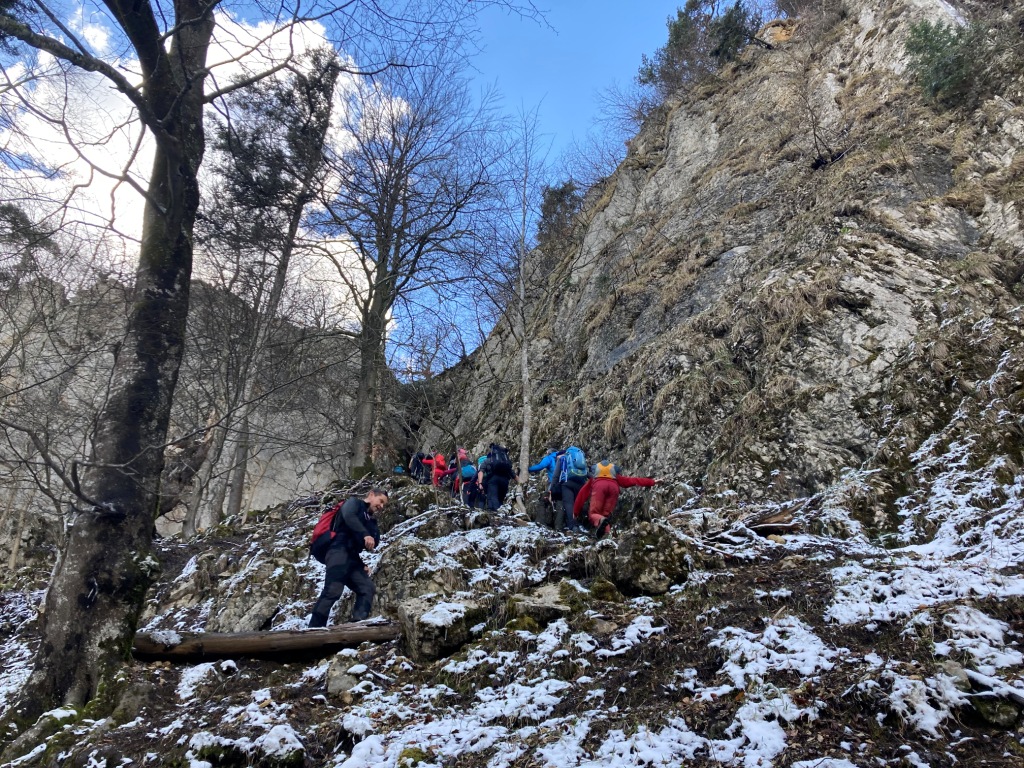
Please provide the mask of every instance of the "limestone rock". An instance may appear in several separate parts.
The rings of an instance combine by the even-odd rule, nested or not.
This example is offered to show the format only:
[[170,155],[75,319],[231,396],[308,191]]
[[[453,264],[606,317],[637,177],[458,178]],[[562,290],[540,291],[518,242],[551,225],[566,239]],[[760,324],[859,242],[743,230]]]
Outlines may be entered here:
[[326,690],[328,695],[339,699],[346,704],[351,704],[355,697],[355,690],[361,684],[360,673],[365,671],[365,667],[357,663],[354,653],[347,653],[343,652],[336,655],[330,662],[326,676]]
[[559,584],[546,584],[529,593],[513,597],[510,602],[513,611],[517,617],[530,617],[541,626],[545,625],[559,618],[566,617],[572,612],[570,606],[563,602],[561,596],[561,589]]
[[409,655],[416,661],[427,661],[437,659],[455,652],[471,639],[471,630],[486,620],[490,607],[477,598],[461,597],[449,599],[412,598],[398,604],[398,616]]
[[442,558],[439,565],[435,552],[423,542],[414,538],[405,538],[397,541],[384,551],[378,564],[374,577],[377,593],[376,604],[379,611],[392,616],[396,615],[400,604],[410,599],[429,594],[449,595],[468,588],[467,579],[462,566],[454,559]]
[[645,522],[620,534],[614,545],[597,547],[594,551],[594,558],[601,573],[609,579],[626,595],[658,595],[666,593],[672,585],[684,582],[690,569],[691,555],[689,546],[668,526],[660,523]]
[[206,627],[207,632],[234,632],[255,631],[264,629],[280,608],[283,602],[291,601],[299,591],[299,579],[293,565],[266,560],[258,561],[253,559],[238,576],[226,582],[226,594],[219,595]]
[[1021,709],[1012,702],[992,696],[987,696],[983,694],[979,694],[972,697],[972,702],[975,708],[985,721],[1000,728],[1012,728],[1021,716]]

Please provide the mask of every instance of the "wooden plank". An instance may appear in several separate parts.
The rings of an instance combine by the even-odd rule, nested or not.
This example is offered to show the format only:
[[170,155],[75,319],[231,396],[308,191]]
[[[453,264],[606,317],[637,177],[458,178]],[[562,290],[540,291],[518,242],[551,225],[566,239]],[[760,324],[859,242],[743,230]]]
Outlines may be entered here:
[[388,622],[363,623],[359,622],[322,629],[292,630],[233,633],[191,633],[160,631],[154,633],[140,632],[135,635],[132,655],[141,660],[198,661],[204,660],[247,657],[285,660],[329,655],[343,648],[357,646],[364,642],[387,642],[400,636],[399,626]]

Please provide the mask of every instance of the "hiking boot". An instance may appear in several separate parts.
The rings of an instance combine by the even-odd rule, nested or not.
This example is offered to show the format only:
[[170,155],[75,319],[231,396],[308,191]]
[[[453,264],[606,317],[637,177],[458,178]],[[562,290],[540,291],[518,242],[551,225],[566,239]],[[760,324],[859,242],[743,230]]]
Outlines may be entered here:
[[610,524],[607,518],[604,518],[599,524],[596,530],[596,540],[599,541],[611,534]]

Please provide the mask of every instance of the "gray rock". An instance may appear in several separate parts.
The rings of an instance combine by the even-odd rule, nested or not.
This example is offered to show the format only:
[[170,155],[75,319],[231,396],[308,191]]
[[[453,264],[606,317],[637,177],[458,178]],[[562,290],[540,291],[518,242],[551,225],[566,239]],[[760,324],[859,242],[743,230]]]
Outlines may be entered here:
[[1014,727],[1021,715],[1021,709],[1013,703],[1004,699],[1000,699],[993,695],[977,694],[971,700],[974,707],[984,720],[990,724],[998,727],[1008,729]]
[[561,618],[569,616],[571,612],[570,606],[564,603],[560,596],[560,584],[546,584],[529,593],[515,596],[510,601],[510,605],[516,617],[529,617],[542,626]]
[[447,557],[437,564],[436,552],[423,542],[413,537],[399,540],[384,550],[374,575],[374,581],[377,588],[377,610],[391,616],[397,615],[400,604],[410,599],[429,594],[448,595],[468,589],[467,578],[463,568],[458,561]]
[[472,598],[460,597],[452,600],[416,598],[403,601],[398,607],[398,617],[410,657],[417,661],[428,661],[441,658],[457,651],[471,639],[471,630],[489,616],[489,606],[482,601]]
[[660,523],[644,522],[631,529],[619,534],[613,545],[605,545],[595,548],[592,556],[598,570],[610,580],[626,595],[658,595],[666,593],[671,586],[682,583],[686,580],[692,559],[689,547],[669,526]]

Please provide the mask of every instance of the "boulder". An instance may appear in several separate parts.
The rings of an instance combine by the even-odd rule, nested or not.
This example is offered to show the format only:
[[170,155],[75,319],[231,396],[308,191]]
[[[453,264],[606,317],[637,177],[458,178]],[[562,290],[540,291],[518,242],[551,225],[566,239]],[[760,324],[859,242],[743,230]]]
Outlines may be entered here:
[[328,695],[337,698],[344,704],[351,704],[354,700],[361,682],[360,676],[366,672],[366,666],[358,663],[355,652],[350,649],[346,649],[335,656],[331,661],[326,674],[326,690]]
[[567,617],[571,614],[571,607],[561,600],[561,586],[557,584],[546,584],[526,594],[514,596],[510,601],[510,608],[516,617],[528,617],[536,621],[538,625],[543,626],[560,618]]
[[686,580],[693,559],[688,544],[669,527],[661,523],[644,522],[620,534],[616,542],[601,545],[593,550],[591,556],[596,570],[608,578],[626,595],[658,595],[666,593],[670,587]]
[[283,604],[290,602],[301,590],[301,582],[293,564],[285,560],[277,559],[258,562],[250,561],[239,575],[224,582],[226,586],[222,594],[216,596],[215,604],[205,628],[209,632],[245,632],[266,629],[270,621],[278,612]]
[[415,535],[422,540],[445,537],[462,528],[461,510],[452,509],[439,509],[434,512],[416,528]]
[[475,598],[459,597],[450,599],[426,598],[414,598],[403,601],[398,607],[398,617],[409,654],[415,661],[432,661],[454,653],[465,645],[471,638],[471,630],[486,621],[490,613],[490,606]]
[[991,725],[1001,728],[1009,729],[1014,727],[1021,715],[1021,708],[1013,702],[999,698],[994,695],[977,694],[971,698],[973,706],[985,721]]
[[397,615],[399,605],[409,599],[429,594],[450,595],[468,588],[467,578],[461,565],[452,558],[438,557],[435,552],[423,542],[414,538],[402,538],[384,550],[374,575],[374,581],[377,588],[377,608],[383,613],[393,616]]

